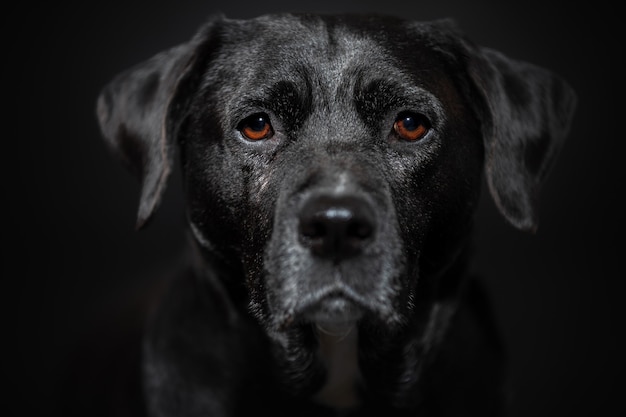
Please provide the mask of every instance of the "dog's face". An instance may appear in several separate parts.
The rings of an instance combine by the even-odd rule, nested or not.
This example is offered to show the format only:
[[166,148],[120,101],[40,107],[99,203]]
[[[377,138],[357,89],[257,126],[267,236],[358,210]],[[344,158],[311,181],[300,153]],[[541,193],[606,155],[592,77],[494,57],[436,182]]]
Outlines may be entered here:
[[[221,246],[225,240],[237,259],[241,259],[251,293],[253,310],[276,327],[299,321],[352,322],[367,313],[389,325],[400,323],[413,304],[421,269],[438,272],[452,260],[468,227],[482,169],[483,148],[478,122],[455,80],[449,77],[451,64],[444,54],[424,47],[362,36],[353,29],[319,21],[301,21],[286,18],[227,28],[213,59],[202,72],[203,83],[193,99],[182,134],[182,159],[186,178],[190,222],[200,240]],[[430,254],[428,265],[419,262],[428,247],[435,249],[438,260]]]
[[159,202],[176,141],[180,148],[190,229],[203,250],[242,273],[250,308],[265,326],[275,332],[306,322],[327,326],[351,326],[360,321],[395,330],[456,289],[457,281],[440,282],[460,258],[466,243],[484,169],[497,206],[509,221],[523,230],[535,227],[534,201],[538,186],[567,130],[574,99],[568,87],[547,72],[472,45],[446,23],[417,23],[385,18],[327,17],[280,15],[247,21],[213,20],[190,42],[164,53],[113,82],[99,100],[99,115],[105,135],[130,165],[138,167],[143,183],[139,220],[142,225]]

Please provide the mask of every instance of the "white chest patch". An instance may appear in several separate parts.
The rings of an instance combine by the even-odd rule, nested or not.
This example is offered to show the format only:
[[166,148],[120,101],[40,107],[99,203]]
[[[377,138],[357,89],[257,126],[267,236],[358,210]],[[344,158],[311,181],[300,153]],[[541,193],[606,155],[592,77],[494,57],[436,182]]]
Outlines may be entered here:
[[319,345],[319,354],[326,366],[327,374],[327,379],[323,387],[315,396],[315,400],[325,405],[338,409],[349,409],[357,406],[360,401],[357,390],[357,386],[361,377],[358,366],[358,356],[357,352],[358,332],[356,326],[340,329],[327,329],[317,326]]

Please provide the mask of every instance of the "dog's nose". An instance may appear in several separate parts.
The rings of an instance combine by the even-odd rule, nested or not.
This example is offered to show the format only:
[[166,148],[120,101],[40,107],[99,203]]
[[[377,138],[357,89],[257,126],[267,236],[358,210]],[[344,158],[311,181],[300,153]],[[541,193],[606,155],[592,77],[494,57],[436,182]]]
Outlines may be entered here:
[[341,196],[321,195],[309,199],[304,205],[300,213],[299,222],[299,234],[301,243],[310,249],[315,256],[332,259],[338,261],[359,254],[368,243],[372,240],[375,233],[376,220],[374,211],[369,203],[362,198],[353,196]]

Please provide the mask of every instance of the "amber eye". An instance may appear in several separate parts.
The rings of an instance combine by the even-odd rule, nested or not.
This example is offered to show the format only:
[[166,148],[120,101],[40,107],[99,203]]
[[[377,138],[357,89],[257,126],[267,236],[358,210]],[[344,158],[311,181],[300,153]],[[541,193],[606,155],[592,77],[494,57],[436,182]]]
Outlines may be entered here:
[[241,122],[238,128],[242,135],[249,140],[253,141],[257,141],[269,138],[273,135],[273,130],[267,115],[260,113],[248,117]]
[[430,122],[423,116],[416,113],[402,113],[396,120],[393,127],[397,135],[402,139],[408,141],[416,141],[424,137],[428,132],[430,128]]

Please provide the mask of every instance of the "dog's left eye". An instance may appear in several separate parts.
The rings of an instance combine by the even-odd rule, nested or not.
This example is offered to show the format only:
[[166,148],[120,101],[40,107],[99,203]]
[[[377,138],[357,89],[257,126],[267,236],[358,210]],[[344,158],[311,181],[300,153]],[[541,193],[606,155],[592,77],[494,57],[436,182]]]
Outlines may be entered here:
[[427,134],[430,129],[430,123],[425,116],[415,113],[401,113],[396,120],[393,127],[397,135],[402,139],[408,141],[416,141],[423,138]]
[[252,141],[257,141],[270,138],[273,134],[273,130],[268,117],[266,114],[261,113],[259,114],[255,114],[246,118],[239,124],[238,129],[245,138]]

